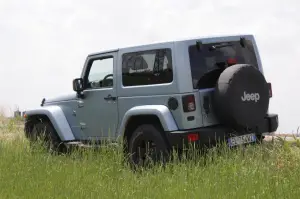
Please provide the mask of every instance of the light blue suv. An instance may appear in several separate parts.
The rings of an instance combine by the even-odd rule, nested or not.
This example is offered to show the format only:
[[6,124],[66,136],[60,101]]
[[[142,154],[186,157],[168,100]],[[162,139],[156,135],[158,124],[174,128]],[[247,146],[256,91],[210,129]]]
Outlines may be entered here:
[[132,164],[139,164],[143,162],[146,152],[166,154],[174,147],[180,149],[189,142],[195,142],[196,144],[213,146],[217,140],[226,140],[229,146],[233,146],[256,142],[264,138],[264,134],[276,132],[278,125],[278,115],[268,113],[269,101],[272,95],[271,84],[265,80],[261,61],[254,37],[251,34],[208,38],[199,38],[122,48],[88,55],[80,77],[73,80],[73,92],[53,99],[43,99],[41,106],[35,109],[26,111],[25,135],[32,141],[43,135],[50,150],[64,151],[68,145],[88,145],[92,142],[98,143],[108,140],[118,143],[125,143],[125,152],[131,154],[129,159]]

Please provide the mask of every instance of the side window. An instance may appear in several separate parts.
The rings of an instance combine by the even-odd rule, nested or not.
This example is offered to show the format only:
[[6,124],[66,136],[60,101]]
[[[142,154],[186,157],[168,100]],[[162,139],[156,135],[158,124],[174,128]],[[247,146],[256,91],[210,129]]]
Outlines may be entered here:
[[105,58],[101,58],[92,60],[89,64],[87,74],[85,78],[86,84],[86,88],[94,89],[97,88],[106,88],[113,87],[113,57],[107,57]]
[[122,78],[123,86],[128,86],[147,85],[156,84],[169,83],[173,81],[172,58],[171,53],[171,49],[159,49],[155,50],[152,50],[136,52],[128,53],[123,54],[122,59]]

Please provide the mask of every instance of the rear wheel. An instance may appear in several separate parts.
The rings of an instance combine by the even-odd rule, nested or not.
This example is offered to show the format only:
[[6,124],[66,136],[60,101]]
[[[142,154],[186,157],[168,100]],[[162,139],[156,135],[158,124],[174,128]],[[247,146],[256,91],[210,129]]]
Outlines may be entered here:
[[128,149],[129,155],[129,162],[132,167],[147,167],[154,164],[158,163],[162,163],[164,164],[167,159],[168,155],[168,149],[165,141],[162,136],[162,132],[161,128],[151,124],[144,124],[137,127],[133,133],[129,141],[129,145]]
[[49,121],[41,121],[39,120],[34,124],[30,135],[29,138],[32,146],[41,143],[44,149],[51,153],[62,153],[66,151],[66,149],[65,145],[61,141],[52,125]]

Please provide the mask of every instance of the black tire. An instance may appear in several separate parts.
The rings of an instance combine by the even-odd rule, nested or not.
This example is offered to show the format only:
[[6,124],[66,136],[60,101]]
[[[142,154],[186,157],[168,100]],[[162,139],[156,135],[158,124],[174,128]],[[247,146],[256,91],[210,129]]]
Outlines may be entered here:
[[260,133],[260,127],[263,126],[265,116],[269,107],[269,92],[268,85],[262,73],[258,69],[251,65],[243,64],[237,64],[225,69],[218,79],[214,96],[214,106],[215,112],[220,122],[238,131],[246,128],[255,130]]
[[41,141],[43,146],[46,150],[52,154],[55,153],[62,153],[66,152],[66,146],[62,143],[55,130],[50,121],[45,120],[47,121],[38,121],[34,124],[29,138],[30,138],[31,144],[37,144],[37,142]]
[[155,125],[149,124],[144,124],[137,127],[133,133],[128,143],[129,161],[130,166],[134,168],[143,167],[148,167],[155,164],[160,163],[164,164],[166,162],[168,155],[168,148],[164,139],[162,136],[162,129]]

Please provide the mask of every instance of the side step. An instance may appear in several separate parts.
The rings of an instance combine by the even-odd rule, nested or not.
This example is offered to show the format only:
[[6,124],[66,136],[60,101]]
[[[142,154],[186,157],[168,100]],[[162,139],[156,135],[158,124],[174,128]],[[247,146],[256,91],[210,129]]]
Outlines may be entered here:
[[[71,147],[86,148],[96,149],[101,147],[102,145],[100,143],[94,144],[86,144],[82,142],[78,141],[70,141],[72,142],[67,142],[63,143],[68,147]],[[114,143],[105,144],[105,146],[111,146],[118,147],[119,145],[119,144],[114,142]]]

